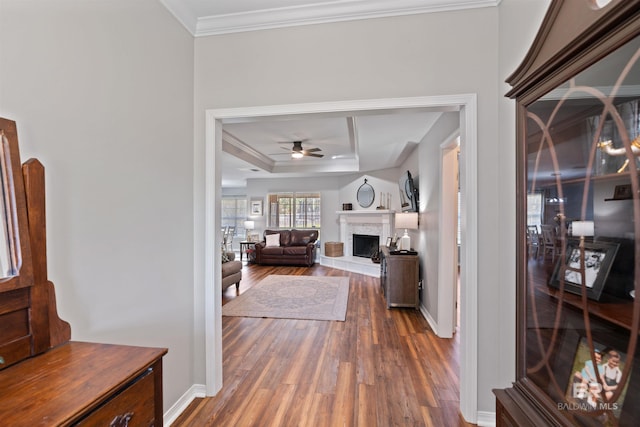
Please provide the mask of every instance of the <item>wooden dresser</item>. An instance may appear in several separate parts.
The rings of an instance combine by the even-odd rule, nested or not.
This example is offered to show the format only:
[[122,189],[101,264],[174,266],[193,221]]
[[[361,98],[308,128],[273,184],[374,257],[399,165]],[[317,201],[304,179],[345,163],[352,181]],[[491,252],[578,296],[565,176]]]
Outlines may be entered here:
[[57,316],[54,286],[47,277],[44,169],[37,160],[31,159],[21,166],[15,122],[0,118],[0,230],[0,335],[0,424],[13,427],[54,426],[107,426],[111,427],[138,426],[161,426],[163,421],[162,390],[162,358],[167,351],[163,348],[151,348],[70,341],[71,331],[69,324]]

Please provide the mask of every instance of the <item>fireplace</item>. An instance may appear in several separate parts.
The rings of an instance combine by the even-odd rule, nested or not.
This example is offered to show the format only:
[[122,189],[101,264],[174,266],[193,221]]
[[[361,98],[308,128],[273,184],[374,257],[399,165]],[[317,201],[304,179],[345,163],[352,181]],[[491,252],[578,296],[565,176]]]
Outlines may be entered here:
[[[323,254],[319,257],[321,265],[380,278],[380,266],[372,257],[379,248],[380,242],[385,242],[391,235],[394,223],[393,219],[394,211],[382,209],[360,210],[356,209],[337,212],[340,222],[340,240],[343,244],[345,257],[328,257]],[[370,240],[364,249],[359,245],[355,246],[359,236],[376,239],[372,242]]]
[[373,235],[353,234],[353,256],[368,258],[372,258],[372,257],[377,255],[379,251],[379,236]]

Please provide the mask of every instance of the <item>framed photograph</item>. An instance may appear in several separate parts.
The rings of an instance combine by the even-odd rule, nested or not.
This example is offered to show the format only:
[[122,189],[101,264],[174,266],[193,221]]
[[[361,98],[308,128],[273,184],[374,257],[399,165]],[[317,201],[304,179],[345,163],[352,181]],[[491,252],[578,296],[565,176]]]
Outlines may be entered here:
[[263,212],[263,203],[262,199],[252,199],[250,203],[250,215],[253,216],[262,216]]
[[631,184],[625,184],[623,185],[616,185],[614,189],[614,193],[613,198],[605,199],[605,201],[618,200],[628,200],[633,199],[633,195],[632,188]]
[[392,242],[392,237],[390,236],[388,237],[387,238],[386,243],[386,247],[390,247]]
[[566,260],[558,259],[554,272],[548,285],[556,288],[560,288],[561,280],[564,280],[564,287],[565,291],[581,295],[583,287],[583,279],[579,270],[582,257],[584,257],[585,272],[584,275],[584,285],[586,288],[587,295],[590,299],[599,300],[601,295],[614,259],[617,253],[619,247],[619,243],[609,242],[584,242],[584,250],[581,250],[578,240],[571,240],[567,242],[566,255]]
[[[571,408],[584,412],[599,411],[605,411],[607,418],[612,414],[617,420],[620,416],[626,395],[628,382],[624,385],[620,383],[627,359],[626,354],[612,347],[606,346],[593,340],[593,355],[587,337],[581,337],[574,354],[571,377],[568,383],[565,397],[567,402],[572,404]],[[619,425],[615,420],[605,419],[603,425]],[[614,402],[612,398],[617,391],[619,396]],[[623,390],[618,392],[617,388],[622,386]]]
[[614,198],[617,199],[629,199],[633,198],[632,189],[631,184],[626,184],[628,185],[619,185],[615,186],[614,193]]

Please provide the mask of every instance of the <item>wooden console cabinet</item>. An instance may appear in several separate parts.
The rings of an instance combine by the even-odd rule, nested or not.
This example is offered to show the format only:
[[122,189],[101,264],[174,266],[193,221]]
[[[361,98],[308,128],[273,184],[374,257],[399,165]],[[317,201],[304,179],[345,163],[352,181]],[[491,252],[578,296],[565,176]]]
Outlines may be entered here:
[[391,254],[388,248],[384,246],[380,248],[381,263],[380,261],[381,271],[380,277],[381,287],[387,303],[387,308],[396,307],[408,307],[419,308],[419,259],[417,255],[407,254]]
[[70,341],[71,331],[69,324],[57,316],[54,285],[47,278],[44,170],[38,160],[31,159],[21,166],[15,122],[0,118],[0,246],[0,424],[13,427],[60,426],[158,427],[163,425],[162,380],[162,358],[167,351],[163,348],[151,348]]

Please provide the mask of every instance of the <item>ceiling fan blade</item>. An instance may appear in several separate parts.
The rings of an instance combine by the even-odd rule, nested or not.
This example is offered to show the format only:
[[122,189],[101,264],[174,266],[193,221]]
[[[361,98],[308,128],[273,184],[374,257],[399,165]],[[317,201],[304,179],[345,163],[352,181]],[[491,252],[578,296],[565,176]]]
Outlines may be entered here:
[[321,154],[310,153],[304,154],[306,156],[321,158],[325,156]]
[[312,149],[307,149],[304,151],[308,152],[312,152],[323,151],[319,148],[310,148]]

